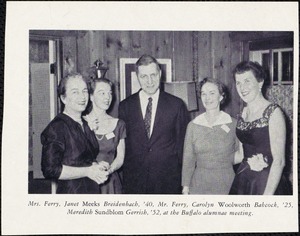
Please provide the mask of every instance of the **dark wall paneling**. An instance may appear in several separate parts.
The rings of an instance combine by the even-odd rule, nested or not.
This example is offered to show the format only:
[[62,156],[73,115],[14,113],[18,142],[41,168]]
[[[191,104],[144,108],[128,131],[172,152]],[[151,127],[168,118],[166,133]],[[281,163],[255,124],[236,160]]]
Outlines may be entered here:
[[173,80],[178,81],[192,81],[193,79],[193,50],[192,52],[193,46],[193,41],[192,37],[193,35],[191,31],[181,31],[179,32],[174,32],[174,53],[173,57],[174,65],[174,73]]
[[90,35],[90,59],[92,64],[98,59],[99,59],[106,64],[106,63],[104,60],[104,55],[105,39],[105,35],[103,31],[90,31],[88,32]]
[[198,39],[198,32],[194,31],[192,33],[192,49],[193,57],[192,61],[193,65],[193,81],[197,82],[198,81],[199,65],[198,48],[199,44]]
[[[198,54],[198,61],[197,65],[198,69],[197,70],[198,76],[197,81],[199,82],[203,80],[204,78],[208,77],[212,77],[212,65],[211,54],[212,56],[211,47],[211,32],[207,32],[201,31],[202,32],[197,32],[197,41],[198,45],[197,48],[197,52],[193,52]],[[192,113],[192,118],[196,117],[196,116],[205,111],[205,110],[201,101],[199,87],[198,85],[198,92],[197,90],[198,100],[198,105],[199,111],[196,111]]]
[[231,105],[232,116],[234,117],[242,111],[242,101],[239,96],[236,89],[235,82],[232,72],[235,67],[238,63],[242,61],[242,43],[238,41],[234,41],[236,42],[231,42],[231,65],[230,76],[232,85],[230,90],[229,91],[229,92],[231,96],[231,100],[232,106]]
[[66,59],[68,59],[69,63],[74,63],[74,71],[78,71],[77,64],[78,66],[77,59],[77,38],[74,36],[67,36],[69,37],[64,37],[62,40],[62,46],[63,56],[62,54],[63,62],[63,76],[67,76],[66,75],[68,72],[67,67],[68,67]]
[[294,43],[293,40],[293,38],[285,37],[281,37],[277,38],[270,38],[262,40],[255,40],[249,43],[249,49],[250,51],[261,50],[265,50],[283,48],[292,48]]
[[120,68],[119,61],[120,58],[137,58],[144,54],[150,54],[157,58],[167,58],[172,59],[172,68],[173,80],[193,80],[193,61],[192,32],[153,31],[89,31],[84,35],[80,35],[77,39],[77,57],[78,71],[82,72],[92,65],[95,60],[99,58],[110,68],[107,73],[107,77],[115,83],[115,102],[111,110],[111,115],[118,116],[117,111],[119,100],[119,94],[120,90],[119,85],[120,74],[119,69]]
[[147,52],[143,52],[142,45],[142,32],[136,31],[130,31],[130,35],[129,33],[131,44],[131,48],[130,57],[135,58],[139,57],[139,56],[142,52],[143,54]]
[[[173,41],[173,32],[169,31],[160,31],[154,33],[155,39],[155,45],[156,43],[155,52],[155,56],[158,58],[167,58],[172,59],[173,51],[173,46],[174,48]],[[173,67],[172,70],[174,69]]]
[[212,48],[211,41],[212,33],[210,32],[198,32],[198,60],[199,64],[198,73],[198,78],[201,82],[204,78],[208,77],[212,77],[212,62],[211,58],[212,54]]
[[77,64],[78,72],[81,73],[82,73],[87,70],[86,69],[92,65],[92,63],[90,57],[90,49],[92,46],[90,43],[90,31],[83,36],[78,37],[77,40]]
[[[119,59],[123,57],[128,58],[137,58],[146,53],[154,56],[157,58],[172,58],[172,81],[196,80],[199,81],[206,77],[214,77],[220,79],[227,87],[230,97],[228,105],[223,109],[235,117],[241,111],[242,103],[236,91],[232,76],[232,70],[238,62],[249,57],[249,42],[260,38],[267,39],[271,37],[285,37],[290,35],[290,32],[239,32],[217,31],[213,32],[207,31],[199,31],[195,32],[189,31],[87,31],[86,33],[76,34],[77,42],[74,42],[76,36],[65,37],[63,41],[64,53],[72,55],[77,63],[78,71],[82,72],[92,65],[95,60],[99,58],[109,67],[106,77],[113,81],[115,85],[115,101],[110,112],[113,116],[117,116],[120,90],[119,83],[120,85]],[[194,115],[204,111],[200,98],[199,100],[199,111],[193,112]],[[195,66],[195,50],[197,50],[197,66]],[[194,46],[196,41],[197,47]]]
[[106,60],[107,65],[109,69],[107,76],[115,85],[115,91],[114,93],[115,97],[113,105],[110,110],[111,115],[116,116],[118,115],[118,109],[120,90],[119,86],[120,78],[119,67],[120,69],[119,59],[122,57],[130,57],[130,47],[128,39],[129,35],[129,32],[117,31],[107,31],[105,34],[105,45],[104,52]]
[[[229,91],[231,90],[232,82],[230,68],[231,70],[230,51],[230,42],[229,33],[227,32],[212,32],[212,48],[213,56],[212,54],[213,64],[213,77],[220,80],[226,87]],[[231,105],[231,101],[229,101],[228,105],[224,107],[224,110],[232,115]],[[230,99],[232,98],[227,98]]]
[[231,32],[230,33],[230,37],[232,41],[251,41],[259,39],[272,38],[285,37],[292,38],[293,36],[293,32],[289,31],[254,31],[256,32],[250,31],[252,32],[246,31],[233,31]]

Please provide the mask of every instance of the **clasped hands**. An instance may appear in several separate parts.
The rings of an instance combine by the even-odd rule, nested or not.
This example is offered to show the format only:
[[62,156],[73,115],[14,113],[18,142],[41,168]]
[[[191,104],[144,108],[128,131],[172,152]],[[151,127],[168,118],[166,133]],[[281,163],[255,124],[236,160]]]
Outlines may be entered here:
[[267,162],[266,157],[265,157],[261,154],[257,154],[247,159],[247,161],[249,165],[251,170],[256,171],[258,172],[263,170],[264,168],[268,167],[268,163]]
[[100,162],[93,162],[92,166],[89,167],[88,173],[87,177],[91,179],[97,183],[97,184],[101,184],[105,182],[108,178],[109,174],[113,173],[108,162],[102,161]]

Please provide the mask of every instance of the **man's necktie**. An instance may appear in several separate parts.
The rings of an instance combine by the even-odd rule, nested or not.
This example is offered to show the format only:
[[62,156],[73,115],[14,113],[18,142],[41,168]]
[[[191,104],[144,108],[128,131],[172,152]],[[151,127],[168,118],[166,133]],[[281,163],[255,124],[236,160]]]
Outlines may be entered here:
[[145,128],[149,139],[150,137],[150,133],[151,123],[152,107],[152,98],[150,98],[152,97],[148,98],[148,104],[146,110],[146,112],[144,120]]

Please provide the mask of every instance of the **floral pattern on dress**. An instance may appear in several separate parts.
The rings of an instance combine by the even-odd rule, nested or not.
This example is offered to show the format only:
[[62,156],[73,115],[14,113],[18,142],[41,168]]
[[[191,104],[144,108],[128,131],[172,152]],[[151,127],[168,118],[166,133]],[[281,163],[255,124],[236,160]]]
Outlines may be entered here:
[[240,114],[239,117],[237,125],[237,129],[244,130],[249,130],[255,128],[260,128],[265,127],[269,125],[269,120],[270,116],[276,108],[280,108],[279,107],[277,104],[270,104],[264,111],[262,117],[251,122],[244,121],[243,117]]

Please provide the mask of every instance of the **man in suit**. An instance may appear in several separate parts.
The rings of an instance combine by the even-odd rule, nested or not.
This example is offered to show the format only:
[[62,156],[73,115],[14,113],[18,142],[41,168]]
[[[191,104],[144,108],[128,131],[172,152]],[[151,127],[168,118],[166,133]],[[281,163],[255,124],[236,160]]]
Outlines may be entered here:
[[186,107],[182,100],[174,96],[160,90],[161,70],[157,60],[151,56],[147,55],[143,55],[136,63],[136,73],[141,87],[140,91],[130,96],[121,102],[119,108],[119,118],[125,121],[127,133],[126,144],[126,150],[123,168],[123,172],[124,182],[123,187],[124,193],[131,194],[177,194],[181,193],[181,174],[183,146],[186,128],[189,119]]

